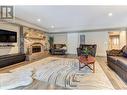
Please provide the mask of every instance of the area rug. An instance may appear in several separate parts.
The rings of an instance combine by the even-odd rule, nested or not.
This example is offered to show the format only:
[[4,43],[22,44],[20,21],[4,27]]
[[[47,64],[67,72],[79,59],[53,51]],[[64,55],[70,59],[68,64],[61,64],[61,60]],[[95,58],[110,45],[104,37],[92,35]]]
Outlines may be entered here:
[[[77,59],[61,58],[53,57],[49,57],[44,59],[43,59],[32,63],[15,69],[10,71],[10,72],[14,72],[18,70],[29,69],[33,70],[33,78],[40,81],[45,82],[56,85],[66,88],[73,89],[82,89],[89,90],[94,89],[92,90],[101,89],[114,89],[112,85],[107,77],[98,63],[99,62],[94,63],[96,64],[96,72],[94,73],[88,68],[86,67],[79,71],[78,67],[79,65],[79,63]],[[31,89],[33,88],[28,88]]]

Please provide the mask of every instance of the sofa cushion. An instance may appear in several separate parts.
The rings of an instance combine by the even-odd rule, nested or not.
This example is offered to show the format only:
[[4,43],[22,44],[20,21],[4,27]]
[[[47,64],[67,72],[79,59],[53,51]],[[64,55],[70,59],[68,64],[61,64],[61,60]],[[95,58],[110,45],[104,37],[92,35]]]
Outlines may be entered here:
[[108,56],[107,59],[108,57],[108,61],[113,62],[111,63],[115,64],[124,70],[127,71],[127,58],[123,57],[115,56]]
[[127,71],[127,58],[121,57],[117,57],[116,56],[117,60],[116,64],[121,68],[126,71]]
[[112,62],[112,63],[116,64],[117,60],[117,57],[115,56],[107,56],[108,61]]
[[123,55],[126,59],[127,57],[127,51],[126,49],[123,53]]

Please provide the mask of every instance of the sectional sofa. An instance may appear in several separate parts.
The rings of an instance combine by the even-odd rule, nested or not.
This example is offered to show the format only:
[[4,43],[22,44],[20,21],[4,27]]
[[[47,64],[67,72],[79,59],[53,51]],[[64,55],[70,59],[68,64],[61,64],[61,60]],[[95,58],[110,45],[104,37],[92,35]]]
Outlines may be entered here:
[[125,46],[120,50],[113,50],[107,51],[107,60],[108,66],[112,69],[126,82],[127,82],[127,45]]

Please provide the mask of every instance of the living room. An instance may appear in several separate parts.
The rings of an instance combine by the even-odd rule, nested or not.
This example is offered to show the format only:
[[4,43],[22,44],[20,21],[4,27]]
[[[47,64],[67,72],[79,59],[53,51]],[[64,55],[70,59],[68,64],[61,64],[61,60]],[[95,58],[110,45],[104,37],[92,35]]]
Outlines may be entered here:
[[[14,19],[10,19],[9,21],[5,19],[0,19],[0,77],[1,81],[0,85],[0,89],[26,90],[50,90],[63,90],[67,89],[76,90],[102,90],[127,89],[127,85],[126,83],[127,79],[126,74],[126,59],[127,55],[126,51],[127,37],[126,18],[126,6],[47,6],[39,5],[37,6],[27,5],[25,6],[0,6],[4,8],[11,8],[15,7],[15,15]],[[98,16],[102,17],[98,20]]]

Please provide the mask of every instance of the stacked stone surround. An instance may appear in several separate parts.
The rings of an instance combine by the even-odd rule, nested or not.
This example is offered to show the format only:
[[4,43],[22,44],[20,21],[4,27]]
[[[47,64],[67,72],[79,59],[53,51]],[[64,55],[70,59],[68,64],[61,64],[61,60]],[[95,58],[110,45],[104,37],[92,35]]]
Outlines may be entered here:
[[[24,45],[24,52],[27,56],[27,60],[32,60],[34,55],[34,59],[37,59],[35,58],[41,55],[39,54],[45,54],[43,53],[46,47],[47,39],[47,38],[44,32],[39,30],[31,29],[33,28],[23,27],[23,31]],[[42,51],[38,53],[32,53],[32,46],[35,46],[36,44],[37,46],[40,45],[41,47],[41,49]]]

